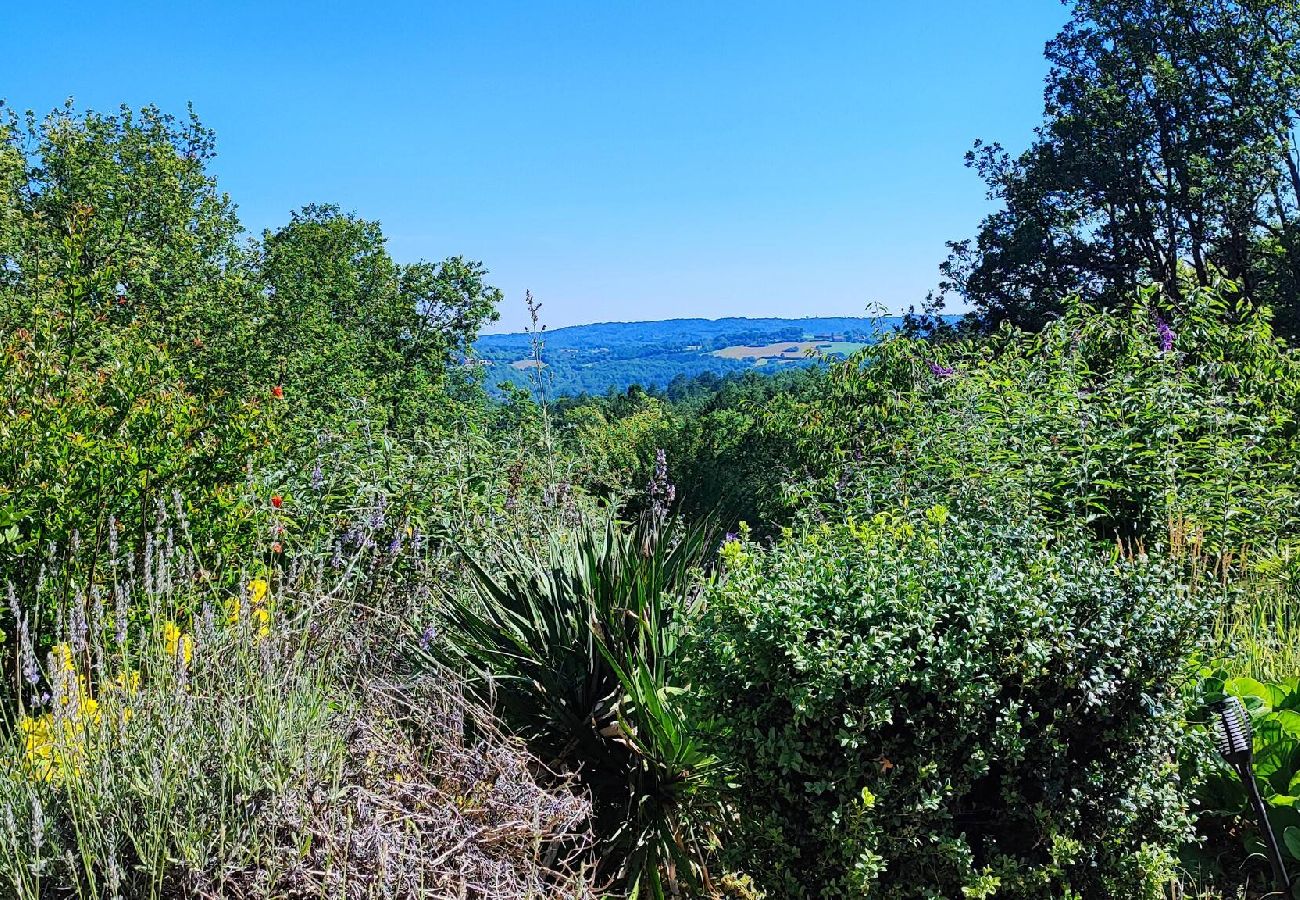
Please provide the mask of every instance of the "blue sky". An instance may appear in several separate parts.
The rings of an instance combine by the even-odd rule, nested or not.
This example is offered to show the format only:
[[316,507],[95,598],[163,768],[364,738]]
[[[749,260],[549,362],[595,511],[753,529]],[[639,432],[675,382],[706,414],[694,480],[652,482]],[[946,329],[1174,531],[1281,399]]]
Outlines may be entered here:
[[103,110],[152,102],[180,113],[188,100],[219,137],[214,171],[251,231],[274,227],[307,202],[333,202],[381,222],[400,261],[463,254],[484,261],[507,296],[498,330],[513,330],[523,323],[523,290],[532,288],[551,327],[595,321],[738,315],[857,315],[874,302],[892,310],[920,301],[936,281],[945,240],[970,236],[988,207],[982,184],[961,158],[976,137],[1023,148],[1042,114],[1043,44],[1063,25],[1068,11],[1052,0],[857,2],[499,2],[488,0],[344,3],[41,2],[8,3],[0,33],[0,95],[15,107],[48,110],[71,95],[80,106]]

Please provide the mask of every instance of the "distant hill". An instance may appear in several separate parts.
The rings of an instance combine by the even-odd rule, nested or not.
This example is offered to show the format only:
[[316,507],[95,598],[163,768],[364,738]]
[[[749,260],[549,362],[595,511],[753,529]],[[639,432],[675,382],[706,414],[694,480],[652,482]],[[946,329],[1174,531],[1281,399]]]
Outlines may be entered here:
[[[660,321],[605,323],[567,327],[545,332],[542,358],[548,393],[555,397],[625,391],[631,384],[665,389],[679,375],[690,379],[708,372],[721,375],[756,367],[768,371],[818,364],[821,358],[846,356],[902,325],[902,317],[877,317],[675,319]],[[474,346],[474,363],[484,366],[485,381],[491,388],[505,382],[528,388],[534,377],[530,336],[524,333],[481,336]]]

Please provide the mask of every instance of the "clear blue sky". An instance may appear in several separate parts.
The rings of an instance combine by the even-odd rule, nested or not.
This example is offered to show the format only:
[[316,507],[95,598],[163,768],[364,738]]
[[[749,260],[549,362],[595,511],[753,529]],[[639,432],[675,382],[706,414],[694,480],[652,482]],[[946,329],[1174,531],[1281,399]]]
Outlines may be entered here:
[[499,330],[519,327],[526,286],[541,300],[549,325],[687,316],[861,314],[872,301],[894,310],[919,301],[935,282],[946,239],[970,236],[988,207],[980,181],[961,161],[975,137],[1023,148],[1042,113],[1043,46],[1068,16],[1055,0],[760,2],[529,2],[401,0],[362,2],[14,2],[0,23],[0,96],[19,109],[48,110],[72,95],[80,106],[103,110],[151,102],[181,113],[188,100],[218,135],[217,175],[251,231],[275,226],[305,202],[333,202],[381,222],[400,261],[460,254],[483,260],[507,295]]

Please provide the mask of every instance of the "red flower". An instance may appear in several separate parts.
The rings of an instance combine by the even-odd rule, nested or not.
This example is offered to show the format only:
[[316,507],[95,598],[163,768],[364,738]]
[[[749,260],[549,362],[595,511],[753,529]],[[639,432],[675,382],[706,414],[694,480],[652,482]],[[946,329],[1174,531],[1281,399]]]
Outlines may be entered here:
[[272,552],[279,555],[282,551],[282,547],[280,541],[274,541],[271,546]]
[[276,399],[284,399],[284,391],[282,385],[277,385],[272,388],[272,396]]
[[272,496],[271,501],[272,506],[277,509],[281,508],[283,504],[283,501],[281,496],[277,494]]

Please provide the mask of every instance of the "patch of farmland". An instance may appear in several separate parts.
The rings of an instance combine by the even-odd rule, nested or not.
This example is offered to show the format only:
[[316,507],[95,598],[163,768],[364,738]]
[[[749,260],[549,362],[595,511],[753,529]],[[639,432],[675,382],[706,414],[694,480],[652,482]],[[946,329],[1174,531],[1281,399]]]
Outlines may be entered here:
[[736,345],[713,351],[712,356],[739,360],[754,359],[759,366],[771,361],[776,362],[801,360],[807,358],[810,351],[839,356],[848,356],[867,345],[862,343],[835,341],[784,341],[761,345]]

